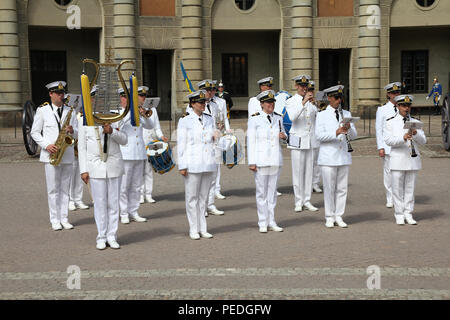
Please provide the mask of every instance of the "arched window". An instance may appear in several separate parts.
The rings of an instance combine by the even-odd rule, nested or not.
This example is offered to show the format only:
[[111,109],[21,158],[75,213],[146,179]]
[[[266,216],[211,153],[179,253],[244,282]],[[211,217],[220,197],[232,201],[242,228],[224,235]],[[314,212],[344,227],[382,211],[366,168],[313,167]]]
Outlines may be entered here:
[[242,10],[248,10],[252,8],[255,2],[255,0],[235,0],[236,5]]
[[61,6],[65,6],[69,5],[72,1],[73,0],[54,0],[55,3]]
[[434,4],[435,0],[416,0],[417,4],[422,7],[428,7]]

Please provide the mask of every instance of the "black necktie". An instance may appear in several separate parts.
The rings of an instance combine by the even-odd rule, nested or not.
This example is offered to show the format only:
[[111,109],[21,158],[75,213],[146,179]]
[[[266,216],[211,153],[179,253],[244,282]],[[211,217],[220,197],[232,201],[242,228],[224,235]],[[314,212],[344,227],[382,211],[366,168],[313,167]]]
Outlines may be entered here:
[[107,133],[104,133],[104,142],[103,151],[106,155],[107,151],[107,145],[108,137]]
[[211,114],[210,106],[209,103],[207,104],[208,112]]
[[337,109],[335,109],[336,118],[339,123],[339,113]]
[[267,115],[267,117],[270,123],[271,123],[271,119],[270,115]]
[[403,122],[406,123],[407,119],[406,117],[403,117]]
[[60,120],[62,117],[63,107],[59,107],[57,110]]
[[198,118],[201,124],[202,124],[202,119],[200,118]]
[[397,112],[397,109],[395,105],[394,106],[394,111]]

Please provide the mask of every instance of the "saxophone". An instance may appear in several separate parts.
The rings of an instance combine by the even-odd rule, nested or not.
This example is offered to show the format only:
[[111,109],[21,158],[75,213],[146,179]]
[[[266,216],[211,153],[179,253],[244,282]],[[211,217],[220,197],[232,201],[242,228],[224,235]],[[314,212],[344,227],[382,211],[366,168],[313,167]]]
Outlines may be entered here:
[[57,152],[50,154],[50,164],[55,166],[59,165],[60,162],[67,147],[74,145],[75,141],[75,139],[70,135],[65,132],[66,128],[70,123],[73,110],[73,107],[71,107],[69,113],[68,113],[64,122],[63,126],[62,126],[57,139],[55,143],[58,149]]

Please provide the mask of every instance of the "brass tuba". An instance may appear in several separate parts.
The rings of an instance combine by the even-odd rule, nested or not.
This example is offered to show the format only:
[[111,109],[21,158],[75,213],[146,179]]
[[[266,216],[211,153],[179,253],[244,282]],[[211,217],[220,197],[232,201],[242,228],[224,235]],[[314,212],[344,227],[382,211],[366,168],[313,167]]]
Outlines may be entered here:
[[70,146],[74,145],[75,141],[75,140],[71,135],[67,134],[66,133],[66,127],[70,124],[72,113],[74,108],[72,107],[71,107],[62,126],[55,144],[58,149],[57,152],[50,154],[50,164],[56,166],[60,163],[66,149]]

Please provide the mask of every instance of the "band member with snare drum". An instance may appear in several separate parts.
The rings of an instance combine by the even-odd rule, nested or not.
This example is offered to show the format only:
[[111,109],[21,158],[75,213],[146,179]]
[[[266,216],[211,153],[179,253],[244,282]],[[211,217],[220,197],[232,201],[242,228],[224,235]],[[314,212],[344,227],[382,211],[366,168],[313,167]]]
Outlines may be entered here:
[[343,221],[342,216],[345,210],[347,196],[349,168],[352,162],[350,140],[356,138],[357,133],[353,123],[342,123],[344,118],[351,117],[351,113],[341,108],[344,86],[339,85],[323,90],[328,97],[329,104],[327,108],[317,114],[316,125],[315,131],[316,137],[320,143],[319,152],[318,163],[321,167],[322,178],[323,180],[324,203],[326,222],[326,227],[333,228],[335,223],[340,227],[347,228],[347,224]]
[[259,232],[265,233],[269,230],[279,232],[284,230],[275,223],[274,212],[277,200],[277,185],[283,161],[280,140],[286,140],[287,136],[284,130],[282,116],[274,112],[275,100],[275,92],[272,90],[267,90],[260,93],[257,98],[260,102],[262,110],[252,115],[248,121],[247,146],[248,162],[249,168],[254,174],[256,189],[256,197]]
[[217,169],[215,144],[215,140],[219,138],[220,133],[215,129],[215,125],[213,119],[210,115],[205,113],[206,91],[200,90],[187,96],[191,110],[189,114],[179,120],[177,132],[178,169],[183,178],[185,186],[185,192],[186,212],[189,224],[189,235],[191,239],[196,240],[203,238],[212,238],[213,236],[207,232],[206,213],[208,201],[209,191]]
[[392,177],[392,190],[394,205],[396,223],[399,225],[405,225],[405,219],[408,224],[417,224],[412,215],[414,208],[414,196],[415,182],[418,170],[421,170],[421,159],[418,146],[426,143],[426,138],[422,129],[404,129],[405,122],[421,122],[410,117],[411,105],[414,97],[410,95],[400,95],[395,98],[398,113],[394,116],[387,119],[384,126],[384,140],[387,145],[391,147],[389,165]]
[[[63,81],[57,81],[46,85],[51,100],[50,104],[46,103],[37,109],[34,119],[31,131],[31,136],[36,143],[41,147],[40,161],[45,163],[45,170],[49,210],[50,222],[53,230],[70,229],[74,228],[68,221],[69,188],[74,159],[74,151],[73,144],[69,146],[64,146],[66,140],[65,136],[69,135],[76,140],[78,130],[76,117],[72,115],[71,109],[63,104],[66,83]],[[52,164],[53,156],[64,149],[66,147],[64,152],[59,154],[58,163],[57,165]]]

